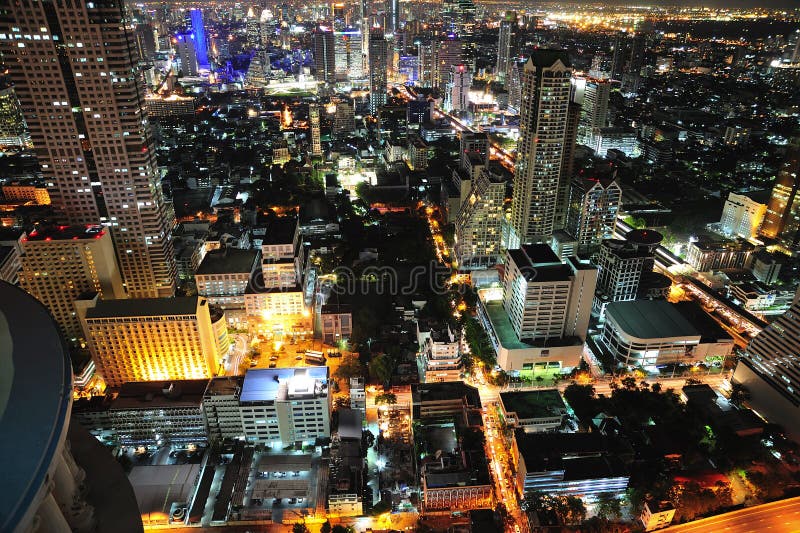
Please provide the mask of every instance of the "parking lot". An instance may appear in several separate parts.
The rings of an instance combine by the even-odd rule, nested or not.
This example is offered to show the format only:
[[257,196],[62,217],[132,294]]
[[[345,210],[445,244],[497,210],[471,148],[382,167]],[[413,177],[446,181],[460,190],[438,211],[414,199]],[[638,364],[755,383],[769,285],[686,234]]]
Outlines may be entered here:
[[299,339],[285,341],[259,341],[254,347],[259,354],[253,359],[255,364],[251,363],[249,368],[280,368],[314,366],[322,366],[322,365],[306,361],[305,352],[322,352],[325,361],[323,364],[329,366],[331,376],[336,371],[342,358],[348,352],[342,352],[335,346],[324,344],[319,340],[297,338]]

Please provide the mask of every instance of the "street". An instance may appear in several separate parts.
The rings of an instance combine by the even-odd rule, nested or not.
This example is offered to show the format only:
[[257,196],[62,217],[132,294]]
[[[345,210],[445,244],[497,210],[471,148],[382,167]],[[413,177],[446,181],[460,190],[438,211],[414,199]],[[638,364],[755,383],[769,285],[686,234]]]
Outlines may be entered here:
[[800,497],[788,499],[752,507],[659,530],[665,533],[679,533],[724,531],[728,533],[760,533],[766,531],[789,533],[800,531]]

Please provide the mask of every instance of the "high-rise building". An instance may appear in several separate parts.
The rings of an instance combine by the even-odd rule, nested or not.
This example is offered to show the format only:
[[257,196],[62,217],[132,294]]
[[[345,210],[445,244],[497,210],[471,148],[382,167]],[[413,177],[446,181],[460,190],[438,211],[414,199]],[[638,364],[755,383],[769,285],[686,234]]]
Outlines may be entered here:
[[551,50],[539,50],[534,52],[524,68],[522,83],[522,105],[520,121],[520,133],[513,189],[509,248],[517,248],[522,243],[546,242],[554,232],[560,180],[565,149],[571,93],[571,83],[572,69],[566,52]]
[[614,37],[612,44],[611,78],[618,81],[622,79],[622,76],[625,70],[627,43],[626,35],[619,31]]
[[83,338],[80,322],[73,303],[83,293],[97,293],[104,299],[124,298],[125,294],[110,235],[102,226],[59,226],[31,231],[22,241],[21,270],[19,280],[22,287],[46,306],[58,323],[67,342],[74,343]]
[[609,100],[611,89],[611,83],[607,80],[586,80],[584,89],[579,122],[578,139],[578,143],[591,147],[596,145],[596,139],[600,129],[606,127]]
[[522,88],[522,71],[524,68],[524,63],[519,61],[516,58],[511,60],[509,71],[506,82],[506,86],[508,93],[508,107],[510,112],[519,112],[521,106]]
[[320,113],[319,106],[312,104],[309,107],[309,116],[311,139],[311,155],[318,156],[322,154],[320,124]]
[[30,140],[20,106],[13,88],[6,87],[0,90],[0,146],[9,147],[30,147]]
[[350,102],[336,102],[336,110],[334,116],[333,134],[339,137],[345,137],[353,134],[355,129],[355,118],[353,105]]
[[469,100],[469,91],[472,81],[472,72],[463,64],[451,66],[450,77],[447,88],[445,107],[447,111],[455,113],[463,112],[468,110]]
[[146,63],[152,61],[156,51],[157,51],[157,45],[156,34],[153,25],[149,23],[140,23],[135,26],[135,37],[140,60]]
[[463,41],[454,35],[450,35],[446,39],[434,42],[434,69],[432,73],[433,79],[432,87],[443,88],[449,80],[449,76],[454,66],[463,64]]
[[569,198],[570,185],[571,181],[574,176],[575,158],[574,158],[582,106],[575,99],[577,94],[573,89],[573,94],[569,103],[568,108],[560,175],[556,199],[556,208],[554,220],[554,230],[563,230],[566,226]]
[[190,10],[191,30],[194,39],[196,58],[198,66],[201,70],[208,70],[210,66],[208,58],[208,48],[203,19],[202,9],[195,8]]
[[747,239],[756,238],[764,220],[767,210],[767,206],[759,193],[742,193],[730,192],[724,205],[722,214],[719,224],[720,231],[726,236],[739,237]]
[[775,182],[761,229],[761,234],[766,237],[777,240],[790,252],[794,250],[800,242],[800,195],[797,191],[800,187],[800,139],[795,139],[789,149],[785,160],[779,172]]
[[654,264],[654,252],[664,238],[660,233],[650,230],[634,230],[629,232],[625,239],[609,239],[602,242],[596,257],[598,271],[597,284],[597,293],[594,304],[597,313],[601,315],[607,304],[613,302],[635,300],[640,293],[642,288],[641,283],[643,278],[652,273]]
[[399,0],[385,0],[385,23],[386,31],[392,33],[396,33],[400,31],[401,27],[400,21],[401,11]]
[[357,79],[361,79],[364,77],[362,52],[361,47],[362,36],[359,30],[352,28],[344,28],[343,30],[334,32],[335,48],[335,76],[337,81],[344,81]]
[[334,34],[330,29],[318,26],[313,33],[313,43],[315,74],[317,80],[327,83],[331,83],[335,82],[335,41]]
[[209,378],[217,373],[222,356],[228,349],[227,327],[223,313],[211,310],[207,300],[201,296],[154,299],[101,300],[96,297],[77,300],[75,304],[94,363],[108,386],[117,387],[127,382],[140,381],[156,381]]
[[255,87],[262,87],[268,84],[271,69],[269,52],[265,50],[254,50],[245,77],[245,85]]
[[601,80],[606,80],[611,77],[612,67],[612,57],[601,51],[596,53],[592,59],[592,63],[588,73],[590,77]]
[[515,42],[518,25],[516,12],[508,10],[500,24],[498,43],[498,54],[495,72],[498,81],[505,84],[508,76],[512,58],[515,52],[516,44]]
[[196,45],[193,32],[182,32],[175,35],[175,43],[176,53],[180,62],[180,73],[184,76],[197,76],[199,72],[198,66]]
[[501,176],[485,168],[473,182],[469,195],[460,208],[455,225],[455,258],[461,270],[487,268],[493,266],[499,261],[501,252],[501,241],[506,182]]
[[478,156],[483,165],[488,165],[489,159],[489,145],[487,133],[482,132],[473,132],[463,131],[460,136],[460,160],[459,167],[466,168],[469,166],[467,162],[473,155]]
[[170,296],[174,293],[176,271],[171,234],[174,224],[174,212],[164,197],[156,168],[154,144],[147,116],[143,113],[144,93],[137,63],[134,33],[128,29],[121,0],[112,0],[103,3],[89,2],[73,5],[26,1],[11,5],[0,22],[0,32],[9,35],[32,35],[30,40],[0,39],[0,48],[22,107],[34,147],[55,208],[69,224],[103,224],[110,228],[127,293],[133,297]]
[[387,52],[388,54],[387,42],[382,28],[374,28],[370,31],[369,40],[369,87],[370,91],[369,100],[369,106],[370,114],[374,115],[377,114],[379,108],[385,105],[387,100]]
[[591,178],[577,177],[572,180],[566,229],[577,240],[579,252],[589,251],[597,247],[605,239],[613,238],[617,216],[621,200],[622,192],[620,187],[614,178]]
[[750,395],[749,404],[769,421],[781,425],[790,437],[796,440],[800,437],[797,421],[800,416],[800,354],[800,299],[797,294],[791,306],[783,315],[766,327],[751,341],[746,350],[745,356],[740,359],[732,378],[732,383],[743,385]]
[[533,244],[506,251],[503,287],[503,305],[517,338],[522,341],[544,341],[575,337],[583,340],[586,336],[598,274],[596,268],[577,262],[576,258],[570,258],[563,264],[547,244]]

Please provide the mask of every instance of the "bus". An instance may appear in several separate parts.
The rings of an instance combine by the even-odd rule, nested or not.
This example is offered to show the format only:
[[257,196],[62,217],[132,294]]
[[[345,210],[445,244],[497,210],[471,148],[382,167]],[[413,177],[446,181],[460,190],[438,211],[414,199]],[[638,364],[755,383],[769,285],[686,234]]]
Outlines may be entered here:
[[326,360],[321,351],[317,351],[307,350],[305,353],[305,362],[308,364],[325,364]]

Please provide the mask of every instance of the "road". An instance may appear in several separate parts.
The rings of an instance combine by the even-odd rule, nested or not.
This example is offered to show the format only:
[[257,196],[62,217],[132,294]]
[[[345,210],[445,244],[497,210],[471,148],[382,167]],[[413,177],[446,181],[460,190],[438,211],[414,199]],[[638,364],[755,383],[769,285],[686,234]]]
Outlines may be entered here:
[[700,533],[724,531],[726,533],[762,533],[766,531],[783,533],[800,532],[800,497],[787,499],[740,510],[659,530],[664,533]]
[[229,354],[227,367],[226,370],[227,375],[231,376],[238,375],[240,366],[242,361],[249,351],[250,340],[248,336],[243,334],[233,335],[234,339],[233,347]]

